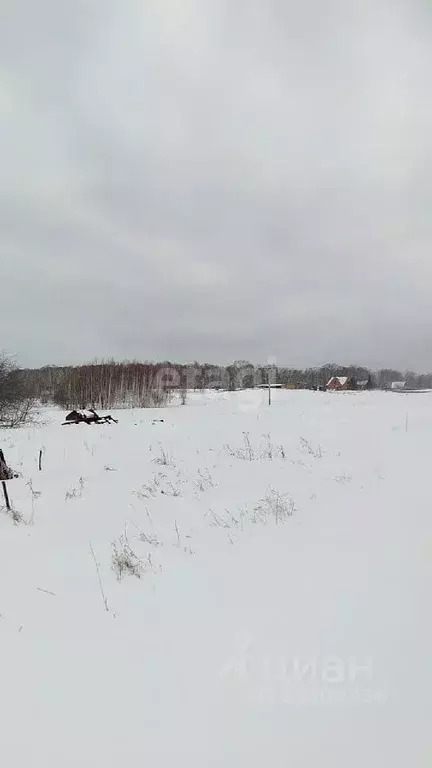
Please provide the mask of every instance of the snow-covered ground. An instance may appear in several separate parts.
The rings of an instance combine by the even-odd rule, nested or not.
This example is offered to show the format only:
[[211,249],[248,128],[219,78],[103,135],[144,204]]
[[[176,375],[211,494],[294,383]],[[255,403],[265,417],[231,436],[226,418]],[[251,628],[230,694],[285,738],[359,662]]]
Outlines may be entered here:
[[[336,394],[279,391],[269,409],[266,392],[192,394],[187,405],[155,411],[119,411],[119,425],[61,427],[63,413],[46,409],[44,427],[0,432],[0,444],[8,461],[23,477],[8,483],[16,520],[3,510],[0,519],[0,755],[4,768],[98,768],[115,766],[264,768],[324,766],[346,768],[429,767],[432,753],[428,748],[430,651],[432,396],[376,393]],[[42,472],[37,469],[39,450],[43,451]]]

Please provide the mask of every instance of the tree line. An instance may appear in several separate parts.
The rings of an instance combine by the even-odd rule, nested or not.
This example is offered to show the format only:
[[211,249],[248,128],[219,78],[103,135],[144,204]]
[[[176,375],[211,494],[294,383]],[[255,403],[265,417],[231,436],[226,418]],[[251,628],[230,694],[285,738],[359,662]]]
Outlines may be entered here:
[[432,374],[419,374],[409,371],[402,372],[394,369],[384,369],[374,372],[365,367],[353,365],[345,367],[332,362],[317,368],[300,369],[281,366],[255,365],[242,359],[226,366],[215,366],[208,363],[194,362],[186,365],[166,361],[159,363],[131,361],[127,362],[104,361],[75,366],[47,366],[37,369],[19,369],[9,357],[0,354],[0,425],[12,426],[29,420],[34,403],[53,404],[65,409],[82,409],[90,407],[102,410],[133,407],[159,407],[167,404],[174,393],[179,393],[185,403],[188,390],[221,389],[233,391],[270,383],[293,387],[314,389],[324,387],[333,375],[348,376],[356,381],[368,381],[373,388],[387,389],[395,381],[405,381],[409,388],[432,389]]
[[261,384],[271,383],[312,389],[325,386],[331,377],[337,375],[349,377],[357,381],[371,381],[373,388],[386,389],[395,381],[405,381],[409,388],[432,388],[432,374],[417,374],[413,372],[403,372],[392,369],[383,369],[375,372],[365,367],[356,365],[344,366],[332,363],[316,368],[297,369],[283,366],[254,365],[246,361],[237,361],[227,366],[216,366],[206,363],[179,364],[166,361],[160,363],[120,362],[109,361],[84,365],[65,367],[50,366],[22,372],[33,395],[43,402],[51,402],[61,406],[85,408],[90,404],[101,409],[119,407],[141,407],[164,405],[172,392],[186,390],[219,389],[231,390],[251,388]]

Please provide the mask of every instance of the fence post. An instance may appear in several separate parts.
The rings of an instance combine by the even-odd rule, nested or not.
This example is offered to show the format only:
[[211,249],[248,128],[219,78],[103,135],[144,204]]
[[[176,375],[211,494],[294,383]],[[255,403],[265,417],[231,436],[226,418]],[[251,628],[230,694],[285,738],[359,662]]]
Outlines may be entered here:
[[[3,492],[6,504],[7,511],[11,511],[11,508],[5,480],[2,479],[2,484]],[[4,475],[2,471],[3,467],[7,470],[7,467],[3,451],[4,450],[0,449],[0,475]]]

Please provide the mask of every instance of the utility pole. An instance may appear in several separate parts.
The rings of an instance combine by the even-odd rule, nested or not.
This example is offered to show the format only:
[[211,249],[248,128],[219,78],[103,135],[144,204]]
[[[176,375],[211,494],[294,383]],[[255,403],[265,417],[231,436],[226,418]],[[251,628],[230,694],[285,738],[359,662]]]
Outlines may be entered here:
[[269,357],[267,363],[268,361],[268,366],[267,370],[268,376],[268,403],[270,407],[272,403],[271,386],[271,371],[275,368],[276,358],[274,357]]

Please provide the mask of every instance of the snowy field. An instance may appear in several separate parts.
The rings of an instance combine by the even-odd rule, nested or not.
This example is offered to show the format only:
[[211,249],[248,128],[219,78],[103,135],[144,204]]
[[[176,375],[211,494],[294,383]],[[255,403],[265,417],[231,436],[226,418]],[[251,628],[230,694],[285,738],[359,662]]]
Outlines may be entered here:
[[[431,765],[432,751],[427,746],[429,725],[431,537],[432,394],[406,395],[381,393],[335,394],[277,391],[270,409],[264,392],[191,394],[188,404],[155,411],[118,411],[119,425],[62,427],[63,412],[45,410],[43,427],[0,432],[0,443],[9,464],[23,476],[8,483],[15,520],[3,508],[0,517],[0,755],[4,768],[110,768],[115,766],[265,768],[328,766],[332,768],[421,768]],[[38,451],[43,450],[42,471],[38,470]]]

